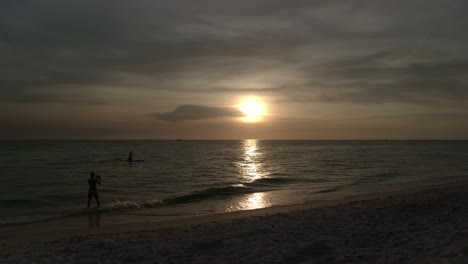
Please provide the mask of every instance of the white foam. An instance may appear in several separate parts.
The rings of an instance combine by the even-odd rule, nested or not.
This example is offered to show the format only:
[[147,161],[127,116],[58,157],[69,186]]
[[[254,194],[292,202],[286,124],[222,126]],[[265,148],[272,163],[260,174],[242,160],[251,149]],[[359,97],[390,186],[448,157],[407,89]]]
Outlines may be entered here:
[[133,209],[146,208],[150,208],[160,206],[163,204],[161,200],[138,201],[121,201],[117,200],[103,206],[103,208],[108,209]]

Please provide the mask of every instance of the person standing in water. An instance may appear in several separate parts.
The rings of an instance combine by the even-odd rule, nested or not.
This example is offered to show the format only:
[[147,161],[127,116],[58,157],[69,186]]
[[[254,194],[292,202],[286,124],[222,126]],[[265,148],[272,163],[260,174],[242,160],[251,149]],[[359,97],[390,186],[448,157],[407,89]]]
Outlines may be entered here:
[[133,162],[133,152],[130,152],[127,160],[129,163]]
[[95,177],[94,171],[90,173],[90,178],[88,181],[89,186],[88,197],[88,208],[90,208],[90,205],[92,197],[94,196],[95,199],[98,207],[100,206],[99,197],[99,195],[97,189],[97,184],[101,185],[101,178],[99,175]]

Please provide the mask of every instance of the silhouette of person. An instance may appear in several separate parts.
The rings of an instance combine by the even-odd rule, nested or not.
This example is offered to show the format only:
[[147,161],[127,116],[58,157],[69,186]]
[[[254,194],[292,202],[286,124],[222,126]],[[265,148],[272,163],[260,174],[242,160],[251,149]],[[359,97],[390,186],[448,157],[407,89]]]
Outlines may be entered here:
[[94,196],[95,199],[98,207],[100,206],[98,190],[97,189],[97,184],[101,185],[101,178],[99,175],[95,177],[94,171],[90,173],[90,178],[88,181],[89,186],[88,197],[88,208],[90,208],[90,205],[92,197]]
[[130,152],[127,160],[129,163],[133,162],[133,152]]

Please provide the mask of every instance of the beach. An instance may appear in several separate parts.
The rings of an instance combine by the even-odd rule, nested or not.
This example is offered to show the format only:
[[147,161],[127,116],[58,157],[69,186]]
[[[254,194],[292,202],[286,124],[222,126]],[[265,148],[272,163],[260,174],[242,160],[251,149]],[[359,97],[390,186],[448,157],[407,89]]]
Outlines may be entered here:
[[270,1],[213,1],[67,1],[45,0],[41,1],[0,1],[0,147],[0,264],[47,263],[216,263],[295,263],[328,264],[430,263],[468,264],[468,37],[468,1]]
[[165,222],[125,224],[95,229],[70,230],[57,233],[36,231],[27,235],[2,237],[2,263],[206,263],[468,263],[468,183],[463,182],[440,186],[365,195],[298,205],[283,206],[174,220]]

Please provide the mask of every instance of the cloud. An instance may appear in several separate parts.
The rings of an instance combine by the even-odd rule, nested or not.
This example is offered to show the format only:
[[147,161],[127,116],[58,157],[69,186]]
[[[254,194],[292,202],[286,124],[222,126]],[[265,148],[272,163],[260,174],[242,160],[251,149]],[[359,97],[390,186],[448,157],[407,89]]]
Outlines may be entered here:
[[391,103],[428,104],[454,102],[462,102],[468,100],[468,80],[465,75],[468,70],[468,61],[458,58],[442,58],[411,61],[401,57],[398,53],[387,51],[382,51],[344,59],[336,59],[324,64],[319,69],[307,65],[302,69],[304,74],[308,73],[316,78],[314,82],[303,84],[289,89],[289,98],[295,101],[304,103],[313,102],[371,104]]
[[178,105],[174,111],[165,113],[158,113],[152,114],[156,119],[169,122],[180,122],[200,120],[209,119],[224,118],[229,117],[238,117],[242,116],[241,111],[235,108],[227,107],[215,107],[203,105]]
[[[426,93],[411,87],[428,86],[420,83],[428,77],[435,85],[433,94],[450,95],[445,90],[455,85],[461,73],[437,78],[433,71],[419,72],[426,66],[467,60],[466,44],[467,38],[464,29],[467,19],[463,11],[464,1],[451,1],[443,4],[438,1],[411,2],[403,1],[382,2],[364,1],[357,4],[340,1],[296,1],[292,3],[259,0],[245,2],[215,1],[200,1],[196,7],[188,7],[188,1],[113,1],[111,8],[107,2],[81,1],[72,4],[54,0],[39,1],[6,2],[0,4],[1,59],[0,86],[6,90],[3,101],[24,97],[24,93],[51,92],[90,94],[96,86],[136,89],[181,91],[181,93],[206,92],[257,91],[249,83],[219,86],[219,82],[232,78],[247,79],[255,75],[275,76],[274,81],[263,78],[264,86],[260,91],[287,97],[333,102],[369,103],[380,97],[384,101],[394,101],[409,97],[402,89],[412,89],[410,100]],[[297,82],[307,84],[318,80],[323,86],[305,86],[295,89]],[[304,80],[294,81],[287,77],[295,73]],[[384,59],[389,59],[401,65],[387,65]],[[393,85],[381,85],[382,81],[392,81]],[[290,89],[275,89],[278,87],[294,87]]]
[[413,122],[431,122],[455,121],[459,122],[468,120],[468,114],[466,113],[453,112],[449,113],[439,113],[436,112],[432,113],[413,113],[393,115],[384,115],[368,116],[361,119],[368,120],[401,120]]
[[[228,96],[258,95],[272,101],[281,101],[291,115],[301,114],[307,116],[311,106],[321,103],[329,105],[329,109],[322,111],[332,113],[336,105],[353,105],[372,106],[377,113],[381,104],[404,104],[430,107],[437,106],[440,111],[453,111],[444,105],[463,105],[468,99],[468,49],[466,3],[462,1],[358,1],[308,1],[256,0],[250,1],[200,0],[195,7],[190,1],[94,1],[88,0],[69,2],[54,0],[36,1],[5,1],[0,4],[0,102],[15,104],[40,104],[61,103],[77,110],[77,104],[118,104],[140,113],[159,112],[153,115],[159,120],[179,122],[239,116],[236,109],[211,107],[199,104],[216,105],[214,100]],[[181,105],[172,112],[162,113],[160,109],[149,110],[154,104],[169,110],[184,101],[192,105]],[[111,115],[116,109],[101,107]],[[299,104],[302,111],[294,111]]]

